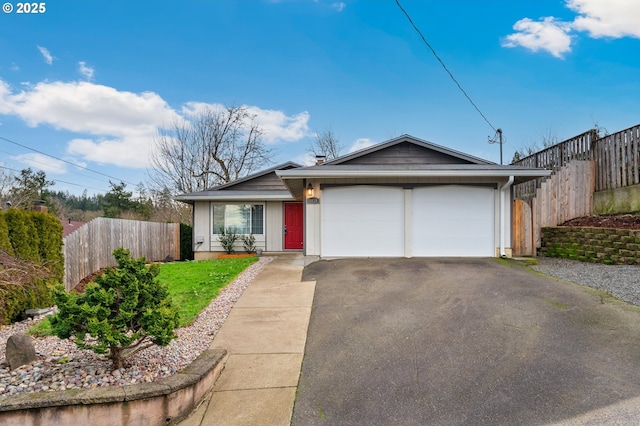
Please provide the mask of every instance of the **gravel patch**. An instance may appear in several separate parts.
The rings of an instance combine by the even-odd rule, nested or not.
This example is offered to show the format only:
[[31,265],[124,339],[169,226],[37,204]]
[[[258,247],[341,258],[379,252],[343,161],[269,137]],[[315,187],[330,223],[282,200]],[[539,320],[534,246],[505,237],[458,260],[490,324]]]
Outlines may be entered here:
[[24,392],[50,392],[69,389],[84,389],[108,386],[121,386],[153,381],[174,374],[188,365],[210,346],[215,336],[227,317],[233,305],[240,297],[258,273],[275,258],[271,257],[262,257],[244,271],[217,296],[199,315],[192,325],[175,330],[178,337],[165,347],[152,346],[134,355],[126,361],[127,368],[112,370],[111,361],[105,357],[88,350],[80,350],[71,339],[62,340],[56,337],[35,338],[33,341],[38,359],[32,363],[10,371],[5,359],[6,341],[11,335],[25,331],[38,321],[28,320],[0,328],[0,358],[4,363],[0,365],[0,402],[11,395]]
[[539,264],[530,266],[535,270],[545,274],[606,292],[629,303],[640,306],[640,265],[610,265],[582,262],[569,259],[538,257]]

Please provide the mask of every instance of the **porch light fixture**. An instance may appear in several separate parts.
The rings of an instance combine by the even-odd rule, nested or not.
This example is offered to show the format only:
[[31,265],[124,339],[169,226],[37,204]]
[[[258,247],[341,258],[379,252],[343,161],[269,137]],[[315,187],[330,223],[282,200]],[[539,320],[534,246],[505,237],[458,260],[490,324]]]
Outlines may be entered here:
[[314,193],[314,189],[311,183],[309,183],[306,189],[308,198],[309,197],[313,197]]

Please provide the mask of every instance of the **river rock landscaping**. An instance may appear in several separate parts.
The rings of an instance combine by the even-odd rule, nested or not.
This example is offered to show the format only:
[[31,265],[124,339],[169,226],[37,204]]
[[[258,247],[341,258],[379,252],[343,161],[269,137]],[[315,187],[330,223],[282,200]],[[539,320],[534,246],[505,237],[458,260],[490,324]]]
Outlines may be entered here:
[[[56,337],[42,337],[34,338],[34,345],[38,359],[34,362],[11,371],[5,361],[0,366],[0,402],[11,395],[26,392],[50,392],[69,389],[87,389],[105,386],[124,386],[144,382],[152,382],[160,378],[174,374],[189,364],[208,348],[228,315],[233,305],[243,293],[253,279],[274,258],[262,256],[258,261],[250,266],[216,296],[191,325],[179,328],[175,333],[179,336],[164,347],[152,346],[132,356],[128,361],[126,367],[114,370],[110,360],[89,350],[80,350],[71,339],[62,340]],[[25,332],[40,319],[32,319],[0,328],[0,360],[5,360],[5,351],[7,339],[13,334]]]

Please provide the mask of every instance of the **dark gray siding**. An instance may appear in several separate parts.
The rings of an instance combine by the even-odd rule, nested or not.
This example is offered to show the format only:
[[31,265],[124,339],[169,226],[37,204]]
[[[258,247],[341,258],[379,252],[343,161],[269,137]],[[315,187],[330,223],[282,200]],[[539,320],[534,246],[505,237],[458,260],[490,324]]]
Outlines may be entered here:
[[343,162],[341,165],[381,165],[404,164],[474,164],[468,161],[426,148],[418,146],[412,143],[405,142],[373,152],[367,155]]
[[[255,178],[247,181],[241,182],[226,189],[235,191],[240,190],[252,191],[253,190],[282,190],[286,191],[287,189],[283,182],[279,179],[275,172],[274,172],[261,176]],[[220,190],[224,192],[224,189]]]

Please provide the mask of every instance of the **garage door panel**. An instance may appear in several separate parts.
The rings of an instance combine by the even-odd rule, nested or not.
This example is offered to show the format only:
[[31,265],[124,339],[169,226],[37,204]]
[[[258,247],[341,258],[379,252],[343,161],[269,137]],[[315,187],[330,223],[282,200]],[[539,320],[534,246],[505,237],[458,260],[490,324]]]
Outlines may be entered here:
[[341,187],[327,188],[323,190],[322,209],[322,256],[404,256],[404,222],[404,201],[402,188],[392,187],[362,186]]
[[494,256],[494,189],[486,187],[452,186],[421,187],[413,189],[412,206],[413,217],[412,224],[412,255],[417,256]]

